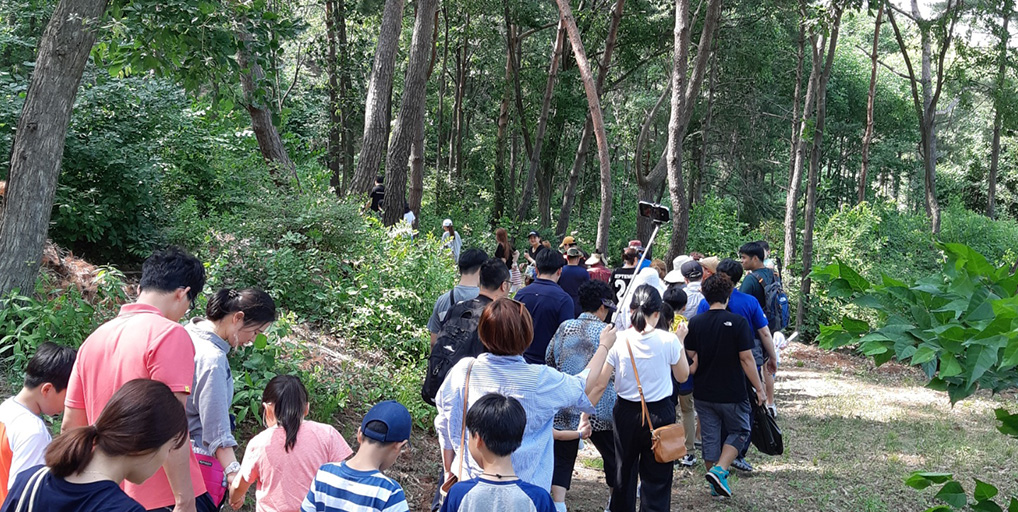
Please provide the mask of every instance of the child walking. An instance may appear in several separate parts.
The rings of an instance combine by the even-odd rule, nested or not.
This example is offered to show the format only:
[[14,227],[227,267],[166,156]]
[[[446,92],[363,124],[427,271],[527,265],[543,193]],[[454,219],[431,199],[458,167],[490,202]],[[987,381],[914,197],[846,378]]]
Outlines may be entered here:
[[256,512],[297,512],[319,467],[330,461],[343,461],[353,452],[338,431],[332,426],[304,419],[309,411],[308,394],[300,379],[291,375],[280,375],[271,379],[263,393],[263,404],[267,429],[257,435],[248,443],[238,475],[232,483],[230,490],[230,506],[237,510],[243,505],[246,491],[256,481]]
[[521,480],[515,475],[511,459],[512,453],[521,445],[526,427],[526,413],[522,405],[514,398],[489,392],[471,406],[466,416],[466,427],[469,432],[468,448],[471,455],[480,465],[483,471],[480,477],[455,484],[451,487],[442,507],[442,512],[473,512],[500,510],[555,512],[556,508],[548,491]]
[[40,345],[28,363],[23,387],[19,393],[0,404],[0,503],[4,499],[19,474],[27,469],[44,463],[45,452],[52,439],[49,431],[41,415],[51,416],[61,412],[68,382],[76,356],[75,350],[48,342]]
[[360,446],[357,452],[349,461],[324,464],[315,476],[301,507],[301,512],[408,512],[408,506],[402,486],[382,473],[393,465],[408,441],[411,433],[412,418],[405,406],[395,401],[385,401],[374,405],[365,416],[356,437]]

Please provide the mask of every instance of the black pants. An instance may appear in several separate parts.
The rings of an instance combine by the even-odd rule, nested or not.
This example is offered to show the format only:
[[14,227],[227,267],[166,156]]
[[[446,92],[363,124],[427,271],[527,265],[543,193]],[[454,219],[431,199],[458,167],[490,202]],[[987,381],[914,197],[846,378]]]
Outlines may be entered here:
[[[617,484],[613,489],[611,501],[611,512],[627,512],[634,511],[637,497],[637,477],[639,475],[641,511],[649,512],[656,511],[666,512],[670,510],[671,487],[673,475],[673,463],[657,463],[651,448],[650,430],[647,424],[641,425],[642,414],[640,401],[632,402],[619,397],[614,408],[616,457],[617,463]],[[647,406],[653,425],[657,427],[675,423],[675,408],[669,397],[656,402],[648,402]]]
[[617,467],[614,433],[612,430],[593,431],[589,440],[595,447],[600,454],[602,458],[604,466],[605,480],[608,487],[612,489],[616,487]]

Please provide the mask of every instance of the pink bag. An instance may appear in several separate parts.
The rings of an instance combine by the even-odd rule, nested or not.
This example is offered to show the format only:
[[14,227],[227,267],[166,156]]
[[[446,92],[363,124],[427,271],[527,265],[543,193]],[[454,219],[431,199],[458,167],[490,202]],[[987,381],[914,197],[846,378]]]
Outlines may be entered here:
[[207,490],[216,506],[220,506],[223,503],[227,490],[226,486],[224,485],[225,479],[224,469],[220,463],[215,457],[195,453],[193,454],[197,461]]

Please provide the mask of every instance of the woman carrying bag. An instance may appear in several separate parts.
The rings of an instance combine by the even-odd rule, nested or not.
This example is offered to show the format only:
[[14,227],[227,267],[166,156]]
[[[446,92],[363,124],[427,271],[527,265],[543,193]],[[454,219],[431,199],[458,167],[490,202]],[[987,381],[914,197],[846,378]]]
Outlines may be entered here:
[[[682,340],[687,332],[684,324],[674,334],[665,330],[656,329],[662,307],[662,296],[654,286],[642,285],[635,290],[630,305],[631,327],[618,335],[618,340],[610,350],[591,394],[591,400],[598,400],[614,370],[617,398],[614,412],[617,477],[610,504],[611,512],[635,511],[638,478],[641,484],[639,494],[642,511],[670,511],[673,464],[670,460],[659,462],[663,456],[660,444],[677,440],[678,436],[661,436],[665,429],[674,435],[679,428],[675,423],[675,408],[671,400],[673,376],[680,383],[688,379],[689,367],[683,353]],[[660,437],[657,444],[652,437],[652,431]]]

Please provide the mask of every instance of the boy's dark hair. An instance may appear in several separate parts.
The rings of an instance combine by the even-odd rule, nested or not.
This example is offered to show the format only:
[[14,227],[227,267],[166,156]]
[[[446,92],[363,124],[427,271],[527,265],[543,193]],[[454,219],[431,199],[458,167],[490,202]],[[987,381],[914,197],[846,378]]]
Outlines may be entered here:
[[28,363],[23,387],[34,389],[46,383],[51,383],[57,392],[67,389],[69,379],[76,357],[76,350],[49,342],[41,343]]
[[635,264],[639,256],[639,252],[635,248],[627,247],[623,252],[623,259],[625,263]]
[[751,242],[743,245],[739,248],[739,255],[745,255],[751,257],[755,256],[762,262],[765,258],[765,252],[763,247],[759,243],[755,242]]
[[378,184],[383,184],[384,182],[384,176],[380,175],[378,175],[377,177],[376,175],[375,182]]
[[170,247],[163,250],[154,252],[143,264],[139,288],[143,291],[150,290],[169,293],[183,287],[190,287],[187,296],[193,302],[197,296],[204,288],[206,277],[204,266],[200,260],[178,247]]
[[495,455],[501,457],[509,456],[521,445],[527,421],[525,409],[515,398],[494,393],[488,393],[483,396],[469,408],[466,417],[466,427],[472,434],[476,434],[483,440],[486,447]]
[[[383,421],[369,421],[364,427],[364,430],[369,430],[384,437],[388,432],[388,426]],[[394,442],[383,442],[370,437],[366,435],[361,436],[363,443],[375,445],[384,447],[393,443]]]
[[565,261],[560,253],[553,250],[547,251],[540,251],[535,258],[537,273],[546,275],[555,273],[565,265]]
[[707,278],[702,285],[701,290],[708,305],[719,303],[723,303],[728,300],[732,292],[734,285],[728,275],[720,272]]
[[764,240],[759,240],[755,242],[755,243],[759,245],[765,252],[770,251],[770,247],[768,242]]
[[462,252],[457,263],[461,274],[469,274],[477,271],[485,261],[489,259],[485,251],[476,248],[472,248]]
[[506,281],[510,279],[510,273],[503,260],[492,258],[483,262],[480,266],[479,284],[482,288],[490,290],[496,290]]
[[688,305],[688,297],[684,290],[677,285],[672,285],[666,289],[663,295],[663,301],[672,307],[675,312],[680,312]]
[[607,283],[594,279],[583,282],[578,289],[579,302],[583,312],[593,313],[599,309],[603,303],[602,299],[611,299],[613,295],[611,289]]
[[743,275],[743,269],[741,264],[735,260],[728,258],[730,259],[725,259],[720,262],[717,267],[717,272],[725,274],[729,277],[733,285],[737,284],[741,279]]

